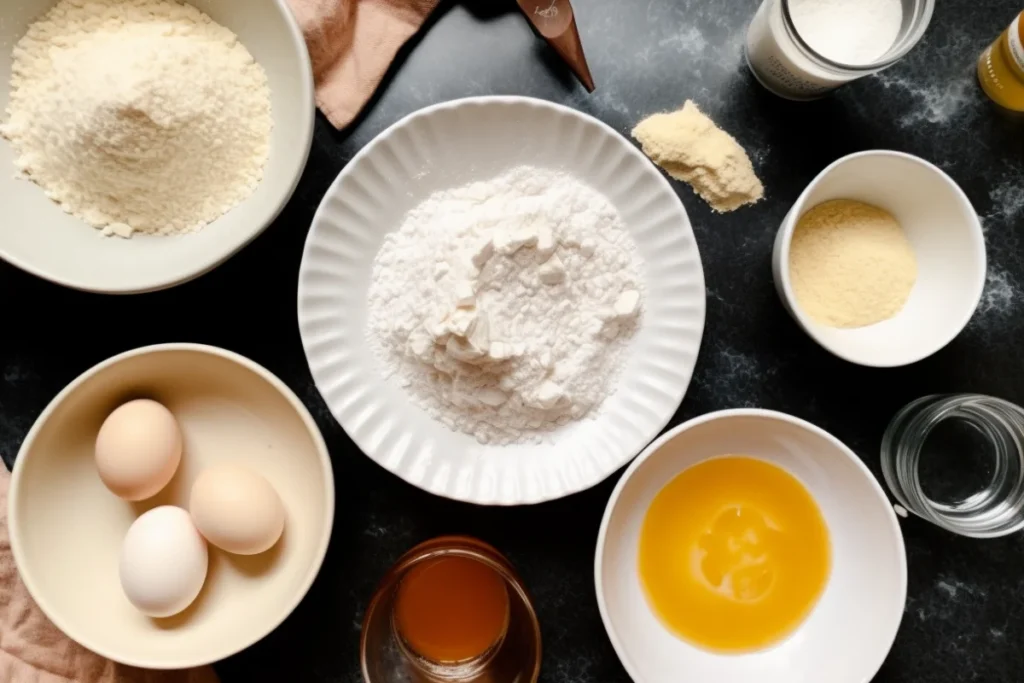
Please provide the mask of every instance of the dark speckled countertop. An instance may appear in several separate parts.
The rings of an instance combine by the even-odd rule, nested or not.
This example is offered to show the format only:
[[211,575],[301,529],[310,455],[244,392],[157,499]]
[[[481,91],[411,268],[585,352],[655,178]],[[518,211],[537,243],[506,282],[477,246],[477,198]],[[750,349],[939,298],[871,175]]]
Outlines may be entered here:
[[[353,128],[338,134],[320,117],[309,163],[293,200],[276,223],[249,247],[215,272],[170,291],[127,298],[104,297],[65,290],[0,264],[3,315],[0,330],[0,452],[9,466],[25,434],[46,403],[73,377],[107,356],[151,342],[190,341],[219,345],[247,355],[285,379],[315,414],[333,455],[338,495],[334,535],[323,569],[307,598],[281,628],[251,649],[217,666],[225,683],[245,681],[357,682],[359,621],[377,580],[402,550],[436,534],[457,532],[478,535],[508,553],[534,594],[545,636],[542,680],[560,683],[628,681],[605,634],[594,598],[592,559],[599,520],[617,475],[592,490],[557,502],[522,509],[478,509],[436,498],[408,486],[361,455],[325,409],[305,365],[295,318],[295,291],[302,244],[318,200],[341,168],[372,137],[408,112],[446,99],[485,94],[521,94],[554,100],[593,114],[624,134],[644,115],[693,99],[747,148],[767,189],[766,202],[728,215],[715,215],[684,186],[675,185],[691,217],[701,252],[708,289],[707,327],[693,382],[673,424],[712,410],[749,405],[785,411],[814,422],[849,444],[878,475],[880,437],[892,413],[910,399],[930,392],[975,391],[1024,403],[1023,306],[1024,133],[1015,123],[998,117],[974,82],[974,59],[1021,7],[1012,0],[940,0],[925,41],[897,66],[815,103],[795,104],[773,97],[758,86],[743,64],[742,40],[757,0],[575,0],[579,24],[598,90],[587,96],[509,4],[480,0],[441,11],[423,37],[407,51],[377,99]],[[848,153],[871,148],[892,148],[929,158],[959,182],[984,220],[990,268],[982,305],[965,331],[942,352],[914,366],[892,370],[865,369],[842,362],[815,345],[785,314],[771,282],[770,253],[775,230],[799,192],[827,164]],[[888,683],[1018,682],[1024,679],[1024,536],[984,541],[965,540],[912,519],[902,521],[909,559],[909,594],[901,630],[877,681]]]

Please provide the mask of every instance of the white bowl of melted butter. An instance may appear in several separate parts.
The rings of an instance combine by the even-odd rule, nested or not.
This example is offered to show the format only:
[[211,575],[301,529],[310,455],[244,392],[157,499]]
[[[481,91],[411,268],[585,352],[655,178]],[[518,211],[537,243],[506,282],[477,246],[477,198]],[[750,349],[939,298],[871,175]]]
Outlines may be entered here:
[[613,646],[632,679],[638,683],[670,683],[683,678],[692,683],[863,683],[873,678],[891,648],[903,614],[907,582],[905,549],[897,520],[878,482],[855,454],[834,437],[811,424],[785,414],[757,409],[737,409],[707,414],[676,427],[651,444],[629,467],[611,495],[600,529],[595,560],[595,581],[600,612]]

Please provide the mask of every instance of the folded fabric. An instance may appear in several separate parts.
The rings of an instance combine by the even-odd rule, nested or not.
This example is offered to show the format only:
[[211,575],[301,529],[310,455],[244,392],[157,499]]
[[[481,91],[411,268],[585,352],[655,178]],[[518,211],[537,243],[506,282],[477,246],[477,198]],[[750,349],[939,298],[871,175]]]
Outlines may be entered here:
[[217,683],[217,677],[210,667],[179,671],[148,671],[114,663],[82,647],[67,637],[49,621],[33,601],[17,573],[10,546],[7,523],[7,494],[10,476],[0,462],[0,680],[21,683],[180,683]]
[[421,26],[440,0],[288,0],[303,32],[311,58],[316,88],[316,104],[335,127],[342,128],[353,120],[372,96],[400,48]]

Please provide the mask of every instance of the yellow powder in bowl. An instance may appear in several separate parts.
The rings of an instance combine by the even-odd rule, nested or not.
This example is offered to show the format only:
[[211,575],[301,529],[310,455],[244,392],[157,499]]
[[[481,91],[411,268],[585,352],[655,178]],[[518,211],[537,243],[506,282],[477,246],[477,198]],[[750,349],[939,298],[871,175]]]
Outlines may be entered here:
[[799,307],[817,323],[838,328],[856,328],[874,324],[895,316],[904,306],[917,279],[917,265],[913,250],[899,222],[887,211],[863,202],[846,199],[837,199],[814,206],[800,217],[792,237],[789,256],[790,281]]

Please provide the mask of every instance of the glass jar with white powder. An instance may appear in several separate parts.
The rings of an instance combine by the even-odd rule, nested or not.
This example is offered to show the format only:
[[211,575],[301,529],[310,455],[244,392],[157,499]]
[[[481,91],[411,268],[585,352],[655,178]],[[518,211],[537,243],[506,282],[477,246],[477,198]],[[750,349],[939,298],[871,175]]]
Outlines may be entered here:
[[752,73],[767,89],[784,98],[796,100],[814,99],[852,80],[881,71],[899,61],[920,41],[930,21],[934,8],[934,0],[764,0],[747,28],[746,57]]

